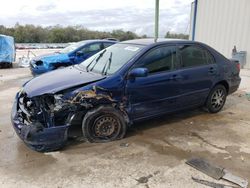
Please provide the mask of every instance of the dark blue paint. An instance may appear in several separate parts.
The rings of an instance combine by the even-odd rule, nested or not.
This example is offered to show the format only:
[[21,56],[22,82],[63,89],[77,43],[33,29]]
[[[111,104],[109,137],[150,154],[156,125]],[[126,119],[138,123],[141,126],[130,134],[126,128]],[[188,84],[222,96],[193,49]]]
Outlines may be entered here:
[[[97,44],[95,43],[101,44],[106,43],[115,44],[116,42],[117,41],[103,40],[88,40],[84,41],[80,41],[85,43],[81,46],[74,50],[67,53],[61,53],[57,52],[36,57],[32,59],[30,65],[30,69],[33,75],[37,75],[54,70],[58,68],[59,67],[64,67],[81,63],[82,62],[93,55],[100,51],[96,51],[91,53],[85,54],[81,53],[83,54],[78,53],[78,51],[92,44]],[[38,61],[42,61],[44,63],[41,65],[36,65],[37,60]]]
[[50,72],[46,73],[34,78],[25,84],[25,90],[28,95],[30,98],[34,96],[40,95],[48,93],[52,93],[52,94],[67,88],[72,88],[70,87],[84,84],[98,80],[102,79],[105,77],[103,75],[92,72],[87,72],[84,70],[79,69],[77,65],[73,66],[71,66],[64,69],[59,69],[52,72]]
[[130,71],[129,76],[131,78],[142,77],[146,77],[148,74],[148,69],[144,68],[134,68],[134,69]]
[[[228,94],[236,91],[239,86],[241,80],[239,76],[239,72],[235,64],[207,45],[198,42],[179,40],[159,40],[159,42],[153,42],[153,39],[144,39],[121,42],[124,44],[137,44],[145,47],[126,64],[122,68],[112,75],[106,76],[81,69],[79,66],[74,66],[61,70],[54,71],[35,78],[24,85],[23,91],[31,98],[35,98],[45,94],[63,94],[65,100],[71,100],[78,94],[85,91],[93,90],[99,95],[109,96],[112,100],[107,99],[101,100],[94,97],[90,99],[82,98],[82,104],[91,104],[93,108],[102,105],[114,104],[125,113],[129,119],[129,123],[140,120],[146,119],[164,114],[195,107],[203,106],[207,98],[209,93],[214,86],[219,83],[225,83],[228,87]],[[153,48],[164,45],[189,45],[195,44],[207,50],[213,56],[216,63],[187,68],[182,68],[180,64],[176,68],[176,70],[157,73],[147,75],[147,71],[143,68],[132,69],[133,65],[146,53]],[[43,145],[49,145],[56,140],[64,142],[65,137],[62,135],[67,135],[67,128],[70,124],[65,125],[55,125],[45,129],[46,133],[39,135],[39,139],[46,140]],[[13,108],[12,123],[19,135],[19,125],[22,124],[17,116],[16,108],[16,102]],[[78,113],[89,111],[81,107],[75,104]],[[27,137],[23,136],[21,137],[27,144]],[[55,139],[51,139],[51,134],[55,135]],[[35,140],[38,145],[40,140]],[[41,135],[46,138],[40,138]],[[79,122],[81,125],[82,118]],[[133,77],[137,75],[141,77]],[[25,134],[30,131],[29,129]],[[37,138],[35,134],[34,138]],[[26,127],[26,125],[21,126]]]
[[31,148],[32,149],[39,151],[48,151],[58,149],[62,147],[66,142],[68,137],[67,138],[67,133],[69,125],[63,125],[55,127],[47,128],[43,127],[40,132],[36,130],[38,128],[35,123],[30,125],[28,125],[19,120],[18,114],[16,111],[18,104],[17,105],[18,93],[15,98],[15,101],[13,105],[11,119],[14,129],[19,138],[23,140],[25,144]]

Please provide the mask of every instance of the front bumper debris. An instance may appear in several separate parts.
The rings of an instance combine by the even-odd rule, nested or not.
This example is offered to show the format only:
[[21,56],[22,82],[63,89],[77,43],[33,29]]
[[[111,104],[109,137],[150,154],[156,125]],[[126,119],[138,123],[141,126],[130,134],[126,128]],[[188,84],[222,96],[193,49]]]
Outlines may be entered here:
[[18,93],[17,95],[12,108],[12,112],[11,119],[13,127],[20,138],[22,140],[23,140],[26,145],[32,149],[38,151],[51,151],[56,150],[64,146],[67,140],[68,136],[68,131],[69,125],[60,125],[49,127],[44,127],[41,123],[37,122],[31,123],[29,124],[25,122],[24,118],[22,118],[22,116],[18,110]]

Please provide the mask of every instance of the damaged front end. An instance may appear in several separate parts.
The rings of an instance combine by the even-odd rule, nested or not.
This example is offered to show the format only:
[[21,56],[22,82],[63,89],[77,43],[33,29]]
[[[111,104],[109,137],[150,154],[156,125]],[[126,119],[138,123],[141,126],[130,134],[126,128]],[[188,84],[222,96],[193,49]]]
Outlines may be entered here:
[[31,148],[37,151],[49,151],[58,149],[62,147],[66,142],[68,137],[67,134],[70,123],[74,115],[70,112],[75,110],[70,108],[74,108],[74,105],[64,105],[61,101],[60,96],[47,94],[40,96],[29,98],[25,92],[20,91],[16,96],[12,111],[12,123],[16,132],[23,141]]
[[74,120],[80,113],[81,120],[88,110],[101,105],[111,105],[115,108],[118,108],[124,115],[125,120],[128,121],[128,118],[125,112],[123,103],[119,103],[113,99],[111,94],[103,88],[94,86],[86,90],[74,89],[67,90],[53,94],[45,94],[29,98],[24,90],[20,91],[16,96],[12,112],[12,123],[16,132],[23,141],[31,148],[37,151],[51,151],[56,150],[64,146],[68,138],[69,132],[69,128]]

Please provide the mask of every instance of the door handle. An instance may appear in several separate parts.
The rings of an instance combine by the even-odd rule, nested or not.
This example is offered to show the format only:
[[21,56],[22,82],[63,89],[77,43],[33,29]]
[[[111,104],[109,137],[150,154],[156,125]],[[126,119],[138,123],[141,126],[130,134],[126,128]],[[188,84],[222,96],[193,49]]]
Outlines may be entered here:
[[173,75],[168,79],[171,80],[179,80],[183,79],[183,77],[179,75]]
[[210,67],[208,71],[208,72],[213,74],[216,73],[216,68],[214,67]]

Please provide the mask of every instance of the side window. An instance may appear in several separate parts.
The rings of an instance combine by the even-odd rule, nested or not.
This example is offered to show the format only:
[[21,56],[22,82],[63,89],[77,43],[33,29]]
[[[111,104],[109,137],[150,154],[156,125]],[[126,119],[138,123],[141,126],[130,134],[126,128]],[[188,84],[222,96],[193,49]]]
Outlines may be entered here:
[[99,51],[100,49],[101,51],[101,43],[94,43],[96,44],[91,44],[81,50],[82,52],[86,54]]
[[203,65],[210,63],[209,61],[213,61],[208,59],[210,58],[207,57],[213,58],[209,56],[211,56],[206,50],[194,45],[182,45],[184,46],[180,46],[179,49],[182,61],[182,67],[191,67]]
[[163,47],[160,47],[152,50],[143,57],[136,65],[136,67],[143,67],[148,69],[149,71],[149,73],[153,73],[165,71],[169,71],[175,69],[177,64],[177,54],[176,47],[174,46],[167,46]]
[[107,42],[102,44],[105,46],[103,47],[106,48],[112,45],[114,43],[110,43]]

